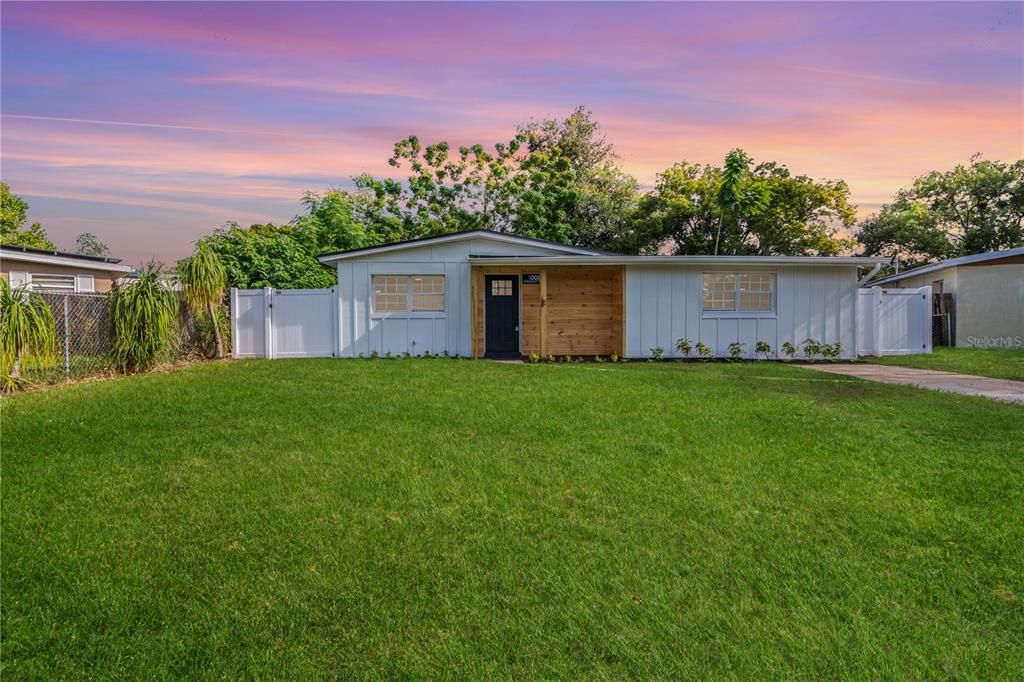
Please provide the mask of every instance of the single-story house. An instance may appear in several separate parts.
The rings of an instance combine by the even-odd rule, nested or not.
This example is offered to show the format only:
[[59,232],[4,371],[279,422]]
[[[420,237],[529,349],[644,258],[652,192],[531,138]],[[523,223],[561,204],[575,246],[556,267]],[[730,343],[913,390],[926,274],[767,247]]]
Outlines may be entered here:
[[115,281],[131,272],[132,268],[120,264],[120,259],[92,256],[4,244],[0,244],[0,276],[14,287],[27,285],[34,291],[68,293],[108,292]]
[[936,301],[936,314],[938,323],[948,325],[948,335],[953,345],[964,347],[1024,347],[1024,247],[954,258],[906,271],[870,282],[870,286],[897,288],[915,288],[930,285],[934,296],[950,295],[952,306],[947,310],[944,302]]
[[854,358],[857,350],[857,304],[860,268],[877,270],[885,260],[859,257],[717,256],[633,256],[608,253],[488,231],[472,231],[322,255],[319,262],[337,270],[336,311],[331,313],[336,357],[430,352],[475,357],[516,357],[528,355],[650,357],[653,348],[662,348],[666,357],[678,356],[676,341],[684,338],[707,345],[717,356],[728,356],[731,343],[743,343],[745,357],[754,357],[757,341],[766,341],[778,357],[785,342],[801,345],[806,338],[843,346],[842,357]]

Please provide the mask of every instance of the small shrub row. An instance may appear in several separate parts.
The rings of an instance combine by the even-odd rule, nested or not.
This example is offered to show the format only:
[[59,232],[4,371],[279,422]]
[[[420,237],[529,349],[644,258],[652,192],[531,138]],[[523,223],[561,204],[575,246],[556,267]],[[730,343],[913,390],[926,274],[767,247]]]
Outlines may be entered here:
[[[580,363],[585,362],[587,358],[583,356],[575,356],[569,355],[557,356],[549,354],[546,356],[542,356],[534,352],[529,354],[527,357],[528,362],[533,364],[546,363],[552,364],[557,363]],[[606,358],[600,355],[592,356],[592,361],[598,364],[627,362],[626,358],[621,358],[614,353]]]
[[[804,357],[808,360],[814,361],[819,355],[824,359],[830,361],[837,360],[843,354],[844,348],[843,343],[825,344],[813,339],[807,339],[802,344]],[[713,350],[700,341],[695,346],[689,339],[681,338],[676,343],[675,347],[679,354],[687,358],[695,352],[698,359],[707,360],[714,356]],[[747,345],[740,342],[733,342],[728,345],[729,359],[736,361],[742,359]],[[760,355],[767,361],[773,353],[773,347],[767,342],[762,340],[756,342],[754,350],[755,354]],[[650,361],[659,362],[665,360],[665,349],[660,346],[650,348]],[[789,341],[782,345],[782,352],[790,359],[794,359],[799,349]]]
[[440,353],[432,353],[428,350],[420,354],[414,355],[407,351],[400,354],[394,354],[389,351],[382,354],[375,350],[368,354],[360,352],[357,357],[364,360],[386,360],[409,359],[458,359],[464,357],[457,354],[450,354],[447,349]]

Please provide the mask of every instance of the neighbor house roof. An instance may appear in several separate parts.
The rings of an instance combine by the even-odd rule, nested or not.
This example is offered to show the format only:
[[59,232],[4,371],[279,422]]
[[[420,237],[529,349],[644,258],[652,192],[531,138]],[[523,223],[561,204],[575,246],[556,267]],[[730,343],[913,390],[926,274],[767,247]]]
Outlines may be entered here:
[[564,253],[591,257],[606,255],[605,252],[577,247],[548,241],[484,230],[471,230],[462,232],[416,239],[319,255],[318,260],[324,264],[350,258],[420,247],[427,245],[449,243],[472,239],[488,239],[505,243],[541,246]]
[[1024,246],[1005,250],[969,255],[942,261],[932,264],[915,268],[893,275],[869,282],[868,286],[880,285],[926,274],[947,268],[965,265],[971,265],[1011,257],[1019,257],[1024,256]]
[[16,261],[76,267],[98,270],[129,273],[133,268],[119,264],[120,259],[97,256],[90,256],[55,250],[49,250],[30,247],[6,244],[0,244],[0,258]]

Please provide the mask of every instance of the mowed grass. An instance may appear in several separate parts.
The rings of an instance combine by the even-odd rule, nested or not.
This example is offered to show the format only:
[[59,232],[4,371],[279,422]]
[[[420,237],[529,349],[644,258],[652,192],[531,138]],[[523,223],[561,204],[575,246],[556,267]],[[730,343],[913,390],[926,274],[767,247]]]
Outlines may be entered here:
[[902,356],[888,356],[868,359],[873,363],[952,372],[986,377],[1024,381],[1024,349],[983,349],[935,347],[932,353]]
[[175,372],[79,385],[8,398],[2,404],[2,653],[4,678],[243,677],[268,678],[706,678],[1022,679],[1024,667],[1024,407],[832,376],[776,364],[509,365],[479,361],[391,361],[283,360],[206,364]]

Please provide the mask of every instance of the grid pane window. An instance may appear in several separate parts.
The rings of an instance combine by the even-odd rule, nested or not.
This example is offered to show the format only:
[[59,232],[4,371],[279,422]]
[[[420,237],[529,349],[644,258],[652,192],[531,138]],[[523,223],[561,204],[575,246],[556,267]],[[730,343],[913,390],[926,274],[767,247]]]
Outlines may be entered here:
[[728,311],[735,310],[736,282],[736,275],[732,273],[709,273],[703,275],[703,310],[709,310]]
[[513,290],[513,284],[511,280],[491,280],[491,296],[512,296]]
[[773,273],[745,272],[741,273],[705,273],[702,278],[703,286],[703,311],[725,311],[770,312],[774,309],[774,287],[775,277]]
[[409,280],[408,276],[395,276],[373,275],[373,282],[374,295],[373,302],[373,308],[375,312],[407,312],[409,303],[408,290]]
[[444,275],[374,275],[372,279],[373,289],[373,312],[382,313],[439,312],[444,311]]
[[772,311],[772,287],[773,277],[771,273],[739,273],[739,310],[744,311]]
[[432,275],[428,276],[411,276],[412,292],[412,311],[416,312],[439,311],[444,311],[444,276]]

